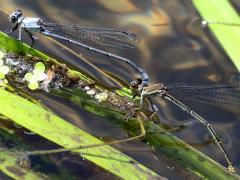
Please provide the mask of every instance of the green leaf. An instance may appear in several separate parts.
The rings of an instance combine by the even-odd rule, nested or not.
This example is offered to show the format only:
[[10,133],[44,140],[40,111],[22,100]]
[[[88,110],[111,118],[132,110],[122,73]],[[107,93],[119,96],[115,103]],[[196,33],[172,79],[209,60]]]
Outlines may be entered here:
[[[74,147],[83,146],[91,144],[98,144],[102,142],[96,138],[70,124],[44,108],[14,94],[8,92],[4,90],[0,89],[0,106],[3,108],[0,108],[0,113],[9,118],[13,120],[18,124],[60,145],[66,148]],[[81,156],[91,161],[116,175],[122,178],[127,179],[157,179],[161,177],[129,157],[123,154],[119,151],[109,146],[103,146],[101,147],[78,150],[76,150]]]
[[30,82],[28,85],[28,87],[32,90],[34,90],[38,89],[39,85],[38,82],[37,82],[33,81],[35,82]]
[[0,80],[5,78],[5,74],[1,73],[0,74]]
[[117,90],[116,89],[116,93],[117,93],[122,96],[126,96],[130,98],[132,98],[132,93],[130,89],[125,87],[121,88],[123,89]]
[[0,73],[1,73],[5,75],[10,71],[9,67],[5,66],[0,66]]
[[27,75],[26,73],[24,77],[26,81],[31,82],[35,81],[34,78],[34,77],[33,73],[27,73]]
[[45,70],[45,66],[42,62],[38,62],[37,64],[36,62],[33,72],[33,74],[39,74],[40,72],[40,74],[44,72]]
[[[158,152],[162,155],[166,156],[175,162],[180,164],[188,170],[186,171],[190,171],[198,176],[202,178],[211,179],[237,179],[240,177],[234,174],[229,174],[223,166],[211,159],[207,156],[197,150],[184,142],[173,135],[169,133],[153,133],[156,132],[163,132],[170,128],[163,125],[159,126],[150,121],[145,121],[145,127],[147,132],[153,132],[152,134],[150,133],[147,134],[144,140],[146,142],[152,147],[154,148],[155,152]],[[122,127],[133,135],[137,135],[139,132],[138,126],[135,120],[122,121],[126,116],[122,114],[120,110],[118,111],[114,108],[110,106],[104,105],[99,106],[99,104],[93,102],[89,99],[83,98],[78,89],[69,89],[65,88],[60,90],[54,90],[53,93],[61,97],[64,97],[72,101],[80,106],[86,110],[104,118],[109,121]]]
[[[203,18],[203,19],[212,21],[216,21],[230,23],[236,23],[240,24],[240,19],[239,14],[231,4],[230,1],[226,0],[193,0],[193,2],[196,8]],[[238,70],[239,72],[240,70],[240,53],[239,49],[240,45],[240,27],[238,26],[230,26],[219,24],[210,24],[209,26],[211,30],[214,34],[218,40],[219,42],[233,62]]]
[[4,148],[0,147],[0,157],[1,161],[0,166],[0,170],[10,177],[16,179],[35,180],[42,180],[47,179],[49,178],[43,175],[44,174],[37,173],[29,169],[27,169],[24,167],[19,166],[16,162],[17,162],[18,158],[19,158],[18,153],[14,152]]

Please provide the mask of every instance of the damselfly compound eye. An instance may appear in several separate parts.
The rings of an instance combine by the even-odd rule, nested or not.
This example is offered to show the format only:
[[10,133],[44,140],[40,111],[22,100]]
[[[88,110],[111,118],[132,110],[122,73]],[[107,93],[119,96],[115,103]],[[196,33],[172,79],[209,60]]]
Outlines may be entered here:
[[135,89],[137,89],[139,84],[137,83],[135,82],[137,81],[132,81],[134,82],[131,82],[130,88]]
[[17,10],[15,11],[9,16],[9,20],[11,23],[15,23],[22,15],[22,11],[21,10]]
[[10,16],[9,20],[11,23],[15,23],[17,20],[18,19],[14,16]]

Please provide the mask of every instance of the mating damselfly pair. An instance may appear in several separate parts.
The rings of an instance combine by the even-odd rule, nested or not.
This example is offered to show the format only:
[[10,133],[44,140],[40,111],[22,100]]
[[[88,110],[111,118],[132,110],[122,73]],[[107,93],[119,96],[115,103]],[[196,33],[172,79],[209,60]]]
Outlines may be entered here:
[[[131,87],[136,94],[136,95],[140,95],[140,107],[143,108],[143,101],[145,97],[151,97],[155,95],[159,96],[173,103],[198,120],[204,125],[213,137],[214,140],[222,152],[228,164],[228,169],[232,172],[234,171],[233,164],[229,156],[223,146],[220,139],[209,122],[202,117],[190,108],[172,96],[172,94],[176,93],[182,96],[193,100],[219,104],[233,104],[240,105],[240,85],[237,84],[233,85],[216,85],[208,86],[186,85],[171,85],[155,84],[149,83],[147,74],[144,69],[139,67],[129,59],[105,51],[90,45],[104,46],[108,46],[116,48],[133,48],[138,44],[139,40],[135,34],[124,30],[112,28],[87,27],[83,26],[62,24],[61,23],[45,21],[41,18],[23,17],[21,12],[19,9],[10,15],[10,20],[13,25],[12,32],[18,29],[19,31],[19,35],[18,39],[21,40],[21,36],[22,30],[26,31],[32,40],[33,44],[38,38],[33,33],[37,32],[47,36],[66,41],[73,44],[83,47],[98,53],[103,54],[124,62],[128,64],[138,71],[142,77],[131,83]],[[60,152],[79,149],[102,146],[101,145],[118,143],[122,141],[129,141],[144,136],[145,132],[142,122],[139,119],[139,123],[142,130],[142,134],[134,138],[130,138],[123,140],[107,143],[94,145],[90,145],[86,147],[78,147],[70,149],[51,150],[47,151],[28,152],[27,155],[48,154],[46,153]],[[206,26],[208,24],[219,23],[217,24],[229,25],[231,24],[225,23],[210,21],[200,21],[202,25]]]

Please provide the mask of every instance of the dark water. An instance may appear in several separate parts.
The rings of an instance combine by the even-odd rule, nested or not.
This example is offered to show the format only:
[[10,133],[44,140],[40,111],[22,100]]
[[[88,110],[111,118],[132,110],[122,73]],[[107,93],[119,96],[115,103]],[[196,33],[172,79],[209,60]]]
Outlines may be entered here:
[[[0,10],[9,14],[12,10],[19,9],[23,10],[25,16],[37,16],[48,19],[76,24],[110,27],[120,27],[133,31],[141,37],[141,44],[137,50],[116,51],[117,54],[127,57],[146,70],[149,74],[151,82],[162,82],[170,84],[177,83],[202,84],[224,84],[236,82],[239,77],[238,72],[222,49],[208,29],[202,29],[196,25],[192,26],[178,25],[159,27],[152,25],[157,23],[174,22],[178,20],[190,19],[198,16],[189,0],[153,0],[149,1],[141,0],[130,1],[126,0],[109,1],[105,0],[73,1],[75,0],[49,1],[44,0],[28,1],[24,0],[8,1],[0,0]],[[39,41],[35,48],[58,59],[63,59],[71,68],[83,70],[108,87],[120,87],[119,84],[126,85],[136,77],[136,72],[125,65],[116,61],[67,44],[68,48],[74,49],[95,66],[90,65],[71,53],[63,47],[56,44],[43,36],[39,36]],[[240,144],[238,140],[240,136],[240,114],[239,107],[229,106],[216,106],[190,102],[182,100],[210,122],[223,139],[224,145],[233,159],[235,165],[240,167],[239,162],[240,158],[239,154]],[[102,137],[106,139],[117,139],[125,137],[125,133],[120,129],[93,115],[83,111],[77,106],[71,103],[44,93],[34,93],[34,96],[42,100],[53,111],[65,119],[98,137]],[[209,135],[206,129],[196,121],[173,106],[167,104],[160,99],[155,98],[156,105],[158,104],[162,121],[172,125],[187,123],[189,127],[174,134],[185,141],[191,143],[198,149],[226,167],[225,159],[215,145],[207,143]],[[194,178],[186,172],[183,172],[173,163],[162,157],[153,153],[148,146],[140,142],[133,142],[122,145],[120,143],[117,147],[138,161],[165,177],[177,179]],[[53,156],[60,166],[64,166],[64,162],[67,158],[68,166],[77,168],[72,174],[80,173],[78,177],[91,179],[101,176],[109,179],[113,177],[91,164],[66,154],[66,155]],[[29,143],[37,140],[45,142],[46,148],[54,147],[38,137],[22,134]],[[7,16],[1,13],[1,30],[9,29]],[[118,78],[121,83],[116,83],[102,74],[106,73]],[[239,7],[237,2],[233,0],[235,7]],[[94,66],[98,67],[102,71],[97,71]]]

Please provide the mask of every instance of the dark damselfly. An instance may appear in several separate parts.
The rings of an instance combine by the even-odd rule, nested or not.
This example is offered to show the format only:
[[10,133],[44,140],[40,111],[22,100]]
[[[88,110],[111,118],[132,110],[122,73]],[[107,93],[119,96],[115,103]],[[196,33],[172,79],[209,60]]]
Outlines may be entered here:
[[[220,139],[214,130],[211,124],[205,119],[189,107],[171,95],[173,94],[178,95],[186,99],[192,100],[194,101],[207,103],[218,104],[229,104],[240,105],[240,84],[226,85],[194,85],[174,84],[166,86],[161,83],[149,83],[148,86],[144,87],[140,93],[140,108],[143,108],[143,101],[145,97],[159,96],[164,99],[168,100],[177,106],[182,110],[188,113],[188,114],[196,119],[205,126],[212,136],[215,142],[222,152],[228,164],[228,172],[235,172],[232,161],[231,161],[229,156],[224,148]],[[138,84],[141,84],[141,79],[139,79],[131,84],[132,88],[138,92]]]
[[21,39],[23,29],[30,37],[32,41],[32,46],[34,42],[38,39],[33,33],[37,32],[47,36],[66,41],[73,44],[80,46],[87,49],[116,59],[128,64],[136,70],[142,76],[143,82],[142,86],[148,85],[148,76],[144,69],[139,67],[129,59],[116,55],[92,46],[93,45],[110,47],[123,49],[136,47],[140,41],[136,34],[122,29],[111,28],[89,27],[74,25],[60,24],[62,23],[44,21],[43,19],[34,17],[24,17],[21,10],[17,10],[10,15],[10,21],[13,25],[13,26],[10,32],[12,32],[18,29],[19,33],[18,40],[22,40]]
[[[148,86],[143,87],[140,96],[140,108],[143,108],[143,102],[144,98],[149,97],[158,96],[171,102],[177,106],[182,110],[188,113],[188,114],[196,119],[205,126],[212,136],[214,141],[223,154],[228,166],[227,170],[231,173],[236,172],[230,157],[223,146],[221,140],[209,122],[189,107],[171,95],[179,95],[184,98],[195,101],[200,102],[216,104],[226,104],[240,105],[240,85],[236,84],[237,85],[194,85],[172,84],[166,86],[160,83],[149,83]],[[89,148],[97,147],[119,143],[133,140],[145,136],[146,132],[141,118],[147,120],[147,117],[144,118],[144,114],[139,111],[135,111],[139,114],[137,119],[141,130],[141,134],[137,136],[131,137],[123,140],[119,140],[98,144],[94,144],[86,146],[82,146],[70,148],[63,148],[48,150],[43,150],[26,152],[26,155],[30,156],[35,155],[39,155],[57,153],[61,152],[72,151]],[[139,79],[131,84],[132,88],[136,90],[139,93],[138,85],[141,84]]]

